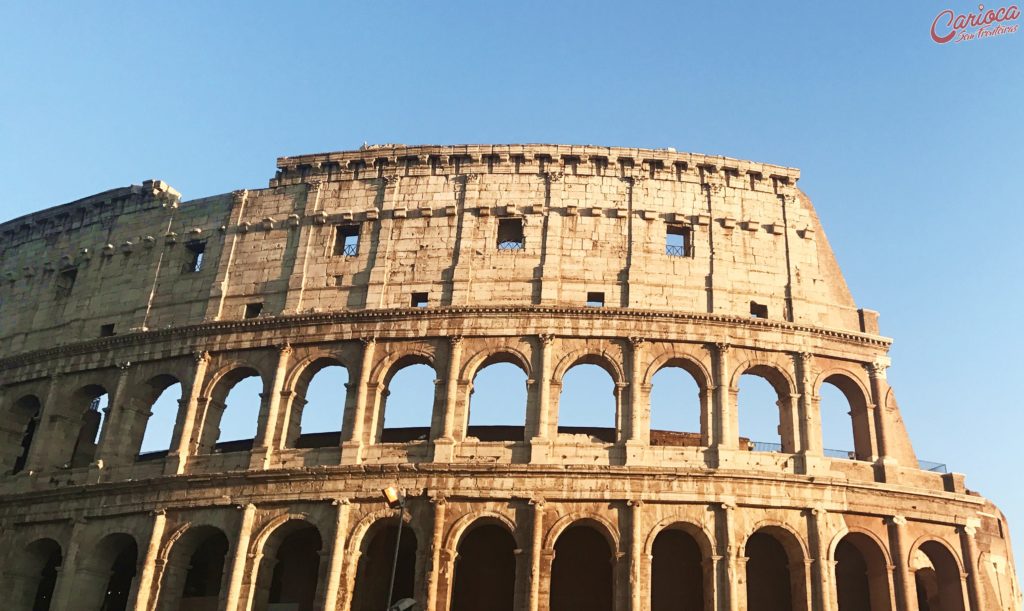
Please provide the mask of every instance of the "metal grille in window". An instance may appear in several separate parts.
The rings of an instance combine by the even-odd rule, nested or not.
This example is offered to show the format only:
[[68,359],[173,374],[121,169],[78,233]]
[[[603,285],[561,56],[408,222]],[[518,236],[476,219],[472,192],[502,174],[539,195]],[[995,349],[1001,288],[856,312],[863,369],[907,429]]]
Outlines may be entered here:
[[356,256],[358,253],[358,243],[350,243],[344,245],[343,250],[343,256]]
[[505,241],[498,243],[498,250],[506,251],[511,250],[521,250],[523,247],[523,241]]
[[685,246],[679,245],[675,245],[667,244],[666,247],[666,254],[669,256],[678,257],[682,257],[687,256]]

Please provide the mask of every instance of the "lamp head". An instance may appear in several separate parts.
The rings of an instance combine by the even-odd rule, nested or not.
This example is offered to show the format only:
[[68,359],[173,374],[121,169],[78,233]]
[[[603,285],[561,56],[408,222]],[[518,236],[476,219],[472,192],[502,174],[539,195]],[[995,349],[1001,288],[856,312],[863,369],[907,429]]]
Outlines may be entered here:
[[394,486],[388,486],[382,490],[382,494],[389,507],[393,509],[401,507],[404,503],[406,497]]

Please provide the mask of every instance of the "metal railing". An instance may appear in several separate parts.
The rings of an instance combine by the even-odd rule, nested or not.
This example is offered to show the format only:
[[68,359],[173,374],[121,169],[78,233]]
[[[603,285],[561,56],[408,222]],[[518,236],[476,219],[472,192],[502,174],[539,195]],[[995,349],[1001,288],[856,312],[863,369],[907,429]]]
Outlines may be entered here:
[[[750,450],[757,452],[782,452],[782,447],[781,443],[750,441]],[[857,460],[855,452],[847,450],[827,449],[822,450],[825,457],[849,460]],[[948,473],[946,464],[937,462],[918,460],[920,470],[938,473]]]
[[524,246],[524,241],[505,241],[503,242],[499,242],[497,246],[499,251],[509,251],[522,250]]
[[684,257],[689,256],[685,246],[679,245],[666,245],[665,248],[666,255],[673,257]]
[[353,244],[347,244],[343,246],[342,253],[345,256],[356,256],[358,253],[358,242]]

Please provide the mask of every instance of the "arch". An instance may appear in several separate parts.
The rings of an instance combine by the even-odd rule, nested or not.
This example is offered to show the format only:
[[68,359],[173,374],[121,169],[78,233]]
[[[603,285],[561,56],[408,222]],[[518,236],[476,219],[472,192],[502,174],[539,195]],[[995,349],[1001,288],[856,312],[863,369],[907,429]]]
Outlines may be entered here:
[[577,523],[581,525],[589,525],[593,527],[604,536],[613,551],[618,550],[619,542],[618,532],[612,524],[602,516],[574,512],[562,517],[550,526],[545,537],[544,550],[553,550],[558,537],[567,529]]
[[498,352],[482,362],[480,367],[474,370],[468,400],[466,404],[465,423],[466,434],[484,441],[523,441],[525,434],[529,397],[528,387],[529,383],[527,370],[513,357],[503,358],[508,353]]
[[644,553],[649,556],[652,552],[654,540],[662,531],[670,529],[682,530],[695,539],[702,553],[706,557],[714,556],[714,538],[710,532],[702,526],[674,517],[669,517],[660,521],[650,530],[644,543]]
[[915,541],[908,559],[914,575],[919,611],[965,611],[966,606],[963,594],[963,567],[955,550],[947,543],[941,539],[925,536]]
[[596,611],[613,611],[615,598],[614,583],[614,563],[616,548],[611,543],[607,533],[600,523],[590,519],[580,519],[572,522],[559,532],[553,543],[554,554],[550,574],[550,611],[575,611],[581,609]]
[[517,366],[525,372],[529,379],[534,375],[530,357],[525,353],[517,348],[505,346],[497,349],[493,348],[485,348],[478,351],[464,360],[460,373],[460,380],[473,380],[479,371],[491,365],[499,363],[509,363]]
[[552,369],[552,381],[561,382],[567,372],[575,366],[584,364],[595,365],[603,369],[612,379],[613,383],[618,384],[625,382],[625,374],[620,363],[616,360],[616,356],[607,350],[601,351],[590,349],[579,349],[564,355]]
[[[730,386],[730,390],[736,398],[737,433],[741,439],[748,438],[755,443],[752,449],[795,453],[798,449],[799,423],[791,397],[795,384],[789,373],[770,360],[761,358],[756,358],[747,361],[735,370]],[[743,408],[743,397],[756,392],[748,388],[745,395],[740,388],[741,381],[744,376],[754,376],[767,382],[776,396],[775,418],[762,414],[760,423],[756,424],[754,430],[748,430],[748,425],[744,424],[744,413],[756,423],[758,413]],[[778,422],[775,434],[766,428],[770,422]],[[777,444],[772,439],[779,440]],[[763,442],[759,446],[756,442]]]
[[[374,439],[378,442],[404,442],[430,439],[437,399],[437,383],[438,375],[431,356],[419,351],[413,350],[405,353],[397,359],[386,359],[391,361],[390,365],[384,373],[378,395],[377,422]],[[413,391],[400,379],[403,383],[396,386],[394,382],[396,376],[404,376],[403,372],[418,366],[428,366],[433,374],[432,386],[428,389],[424,380],[411,383],[422,387],[418,392]],[[392,423],[388,422],[388,406],[399,403],[411,413],[403,418],[392,418]],[[394,388],[400,389],[395,399],[390,398]],[[407,408],[411,399],[418,404],[412,409]],[[409,374],[415,377],[417,372]],[[385,429],[391,429],[388,435]],[[394,426],[397,419],[398,426]]]
[[670,525],[652,536],[650,544],[651,569],[649,593],[651,611],[673,611],[680,608],[697,610],[709,608],[710,599],[707,595],[715,590],[710,573],[705,567],[712,557],[694,534],[694,530],[703,535],[702,531],[684,523],[677,523],[677,527]]
[[642,384],[652,384],[653,377],[659,372],[667,367],[676,367],[684,370],[694,379],[702,392],[707,391],[711,384],[712,377],[711,373],[703,363],[691,355],[666,352],[655,357],[644,371],[642,379]]
[[[337,357],[320,355],[307,358],[294,373],[290,385],[286,387],[292,389],[285,428],[285,447],[313,447],[336,446],[340,441],[340,432],[345,413],[352,399],[351,382],[351,369]],[[324,388],[325,380],[330,384]]]
[[516,552],[517,544],[513,533],[503,516],[478,518],[462,529],[457,546],[456,563],[454,568],[450,611],[475,611],[479,609],[489,609],[495,611],[513,611],[515,596],[516,568]]
[[214,372],[206,377],[202,395],[212,400],[223,402],[232,387],[243,379],[254,376],[259,376],[264,386],[267,386],[268,378],[257,365],[244,361],[236,360],[225,363]]
[[[820,401],[826,384],[836,388],[844,396],[849,408],[849,422],[853,444],[854,459],[868,461],[874,457],[875,453],[872,437],[872,426],[868,409],[871,394],[856,374],[845,368],[833,367],[819,374],[813,383],[814,395]],[[820,417],[824,431],[827,421],[827,416],[821,408]],[[836,448],[842,450],[848,448]]]
[[[394,552],[399,531],[396,521],[392,519],[379,519],[371,523],[359,541],[360,548],[352,597],[351,611],[375,611],[381,608],[387,596]],[[420,539],[414,529],[410,527],[407,520],[403,520],[396,567],[392,600],[414,597],[417,587],[417,559]]]
[[808,557],[806,544],[794,530],[784,524],[773,522],[762,522],[753,529],[741,546],[740,555],[746,558],[746,582],[747,608],[751,611],[784,611],[808,609],[807,590],[807,568],[805,562]]
[[[650,379],[648,399],[651,435],[650,440],[651,445],[705,445],[708,440],[707,403],[709,398],[706,389],[699,377],[701,373],[689,366],[689,361],[676,358],[665,359]],[[690,390],[696,391],[688,396]],[[675,376],[674,381],[670,376]]]
[[[139,399],[148,407],[148,414],[141,415],[142,422],[136,427],[139,431],[133,444],[133,453],[137,455],[158,454],[170,449],[174,430],[176,426],[181,401],[184,396],[184,386],[179,378],[169,374],[159,374],[152,377],[143,384]],[[176,399],[173,395],[173,386],[178,386],[178,395]]]
[[[608,368],[601,366],[598,362],[585,357],[578,360],[565,372],[558,386],[557,430],[561,434],[578,434],[589,435],[592,440],[597,440],[607,443],[614,443],[620,436],[622,429],[622,385],[616,382],[614,375],[608,373]],[[605,384],[606,379],[610,385],[610,391],[599,388]],[[587,372],[587,367],[598,368]]]
[[114,532],[104,536],[91,548],[90,553],[81,555],[82,560],[76,571],[74,584],[76,600],[85,608],[109,611],[124,611],[128,606],[139,562],[137,541],[132,535],[122,532]]
[[303,516],[289,515],[276,517],[260,534],[254,546],[255,556],[261,560],[255,570],[255,590],[252,595],[253,602],[252,609],[265,610],[270,605],[290,605],[298,611],[313,611],[319,587],[321,569],[320,558],[323,541],[318,527]]
[[517,547],[519,542],[516,536],[516,528],[514,520],[510,517],[497,511],[475,511],[458,518],[449,529],[443,544],[443,549],[452,550],[457,549],[458,542],[462,539],[464,535],[477,526],[490,523],[499,524],[508,530],[516,540]]
[[53,538],[41,538],[28,543],[21,551],[19,561],[10,563],[13,565],[8,569],[9,591],[4,594],[8,604],[17,611],[39,610],[44,611],[50,608],[59,570],[63,560],[61,545]]
[[[259,430],[259,420],[262,410],[262,396],[267,390],[267,380],[258,369],[250,365],[233,364],[219,370],[210,384],[203,427],[201,434],[200,453],[211,453],[217,444],[254,438]],[[228,411],[228,400],[239,384],[250,378],[258,378],[260,386],[260,398],[249,397],[249,401],[243,406],[247,408],[244,413],[237,409],[232,412],[229,420],[225,423],[224,416]],[[243,393],[256,390],[253,382],[253,388],[243,388]],[[234,402],[238,403],[238,393],[233,393],[237,396]]]
[[161,611],[184,611],[188,609],[208,607],[216,608],[226,591],[226,582],[228,574],[226,567],[227,553],[230,547],[226,534],[218,527],[206,524],[199,525],[185,524],[169,537],[161,556],[165,561],[159,589],[159,602],[157,609]]
[[883,544],[874,534],[857,528],[834,538],[830,545],[829,557],[834,561],[838,611],[858,611],[864,609],[872,611],[892,611],[889,581],[889,561]]
[[0,425],[0,432],[3,436],[0,440],[0,449],[3,453],[2,458],[2,469],[13,474],[19,473],[25,468],[31,447],[35,439],[41,417],[42,403],[36,394],[24,394],[10,404],[5,418],[6,422]]
[[410,365],[421,364],[429,365],[431,369],[435,367],[435,357],[432,351],[420,346],[404,346],[401,351],[387,354],[374,365],[370,377],[371,383],[386,386],[392,377],[400,370]]

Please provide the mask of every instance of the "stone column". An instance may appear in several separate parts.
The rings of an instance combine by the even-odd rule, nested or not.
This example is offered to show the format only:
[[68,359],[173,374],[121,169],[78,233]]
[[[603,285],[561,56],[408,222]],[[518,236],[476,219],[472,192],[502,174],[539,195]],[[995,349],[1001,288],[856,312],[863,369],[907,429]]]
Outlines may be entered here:
[[257,441],[250,454],[250,469],[263,470],[270,468],[271,464],[271,459],[276,449],[274,443],[279,427],[279,415],[282,391],[287,373],[288,363],[293,350],[290,344],[286,343],[278,347],[278,358],[269,392],[266,396],[266,412],[260,414],[260,423]]
[[451,580],[451,567],[442,564],[453,564],[453,557],[449,563],[442,563],[442,553],[443,543],[443,538],[447,500],[443,497],[438,497],[433,500],[434,510],[430,554],[430,566],[427,573],[427,598],[425,611],[438,611],[439,583],[443,568]]
[[909,547],[910,543],[907,538],[907,521],[905,517],[897,515],[887,520],[891,554],[895,568],[895,584],[897,607],[897,611],[918,611],[916,585],[914,576],[910,569],[909,560]]
[[348,498],[337,499],[332,503],[336,509],[335,529],[333,543],[330,550],[329,566],[322,601],[322,610],[327,611],[337,611],[340,590],[342,586],[342,575],[345,558],[345,547],[347,536],[351,504]]
[[882,360],[878,360],[868,366],[868,370],[871,383],[872,401],[876,407],[873,411],[875,431],[877,436],[877,444],[879,457],[882,463],[894,463],[895,459],[892,455],[886,424],[885,407],[885,402],[888,389],[886,374],[888,363]]
[[61,565],[58,569],[58,576],[51,601],[51,608],[55,611],[72,611],[77,608],[75,603],[77,594],[75,586],[82,532],[86,523],[84,519],[79,518],[74,520],[67,546],[66,552],[63,557]]
[[201,398],[207,369],[210,361],[210,355],[208,351],[194,353],[195,368],[191,385],[187,392],[187,398],[184,397],[178,414],[176,426],[176,435],[165,464],[165,475],[183,474],[186,470],[188,459],[196,446],[197,422],[201,402],[205,402],[205,398]]
[[714,543],[719,561],[718,580],[714,585],[717,598],[717,611],[742,611],[745,605],[738,589],[741,585],[741,572],[743,568],[741,564],[736,543],[735,526],[735,515],[736,505],[731,502],[724,502],[714,507],[716,540]]
[[543,518],[545,503],[544,499],[535,499],[530,501],[533,508],[533,514],[531,538],[529,582],[528,611],[538,611],[540,607],[540,583],[542,578],[541,569],[541,562],[543,551]]
[[984,590],[978,572],[978,563],[979,557],[975,535],[980,522],[977,518],[967,519],[967,523],[959,528],[959,532],[963,562],[965,568],[969,603],[969,611],[982,611],[986,608]]
[[643,539],[642,522],[642,511],[643,503],[640,499],[627,502],[631,508],[630,515],[630,548],[629,567],[630,611],[641,611],[643,607],[643,599],[642,594],[648,589],[644,587],[642,576]]
[[823,456],[822,427],[822,421],[819,409],[820,405],[814,396],[813,381],[811,377],[811,371],[813,364],[813,354],[804,352],[795,355],[797,366],[798,418],[800,425],[799,431],[802,442],[799,451],[806,455],[818,457]]
[[356,399],[348,436],[342,435],[341,464],[360,464],[365,435],[365,425],[368,394],[368,388],[376,343],[376,338],[371,336],[361,339],[363,350],[356,392]]
[[152,598],[153,587],[158,577],[156,573],[156,563],[163,540],[163,536],[166,526],[166,511],[158,510],[153,513],[153,523],[149,541],[135,591],[135,596],[129,603],[128,608],[147,611],[153,608],[154,602]]
[[463,344],[463,338],[459,336],[451,336],[449,340],[448,366],[445,384],[445,400],[443,410],[441,435],[434,442],[434,452],[433,461],[438,462],[451,462],[454,455],[456,417],[458,413],[458,376],[460,367]]
[[730,347],[727,343],[717,343],[713,345],[714,365],[713,371],[715,392],[715,403],[713,412],[711,437],[713,445],[720,449],[736,450],[738,446],[737,417],[735,401],[730,387],[728,354]]
[[238,611],[239,604],[243,582],[246,572],[250,539],[256,512],[256,506],[250,503],[244,506],[237,538],[234,548],[234,554],[231,565],[230,579],[226,596],[225,611]]
[[644,347],[645,339],[640,337],[630,337],[631,353],[630,359],[629,382],[628,427],[625,433],[626,456],[627,464],[640,461],[643,457],[643,451],[650,443],[649,405],[645,403],[642,381],[643,377]]
[[832,611],[832,574],[830,570],[830,560],[828,556],[830,539],[827,521],[827,512],[821,506],[809,510],[811,538],[811,551],[813,558],[811,577],[812,608],[821,611]]
[[540,363],[539,370],[536,375],[539,382],[538,398],[534,407],[534,413],[529,415],[527,425],[534,431],[531,440],[531,462],[543,463],[547,461],[552,439],[550,435],[551,397],[552,393],[551,368],[553,335],[543,334],[538,336],[540,352]]

